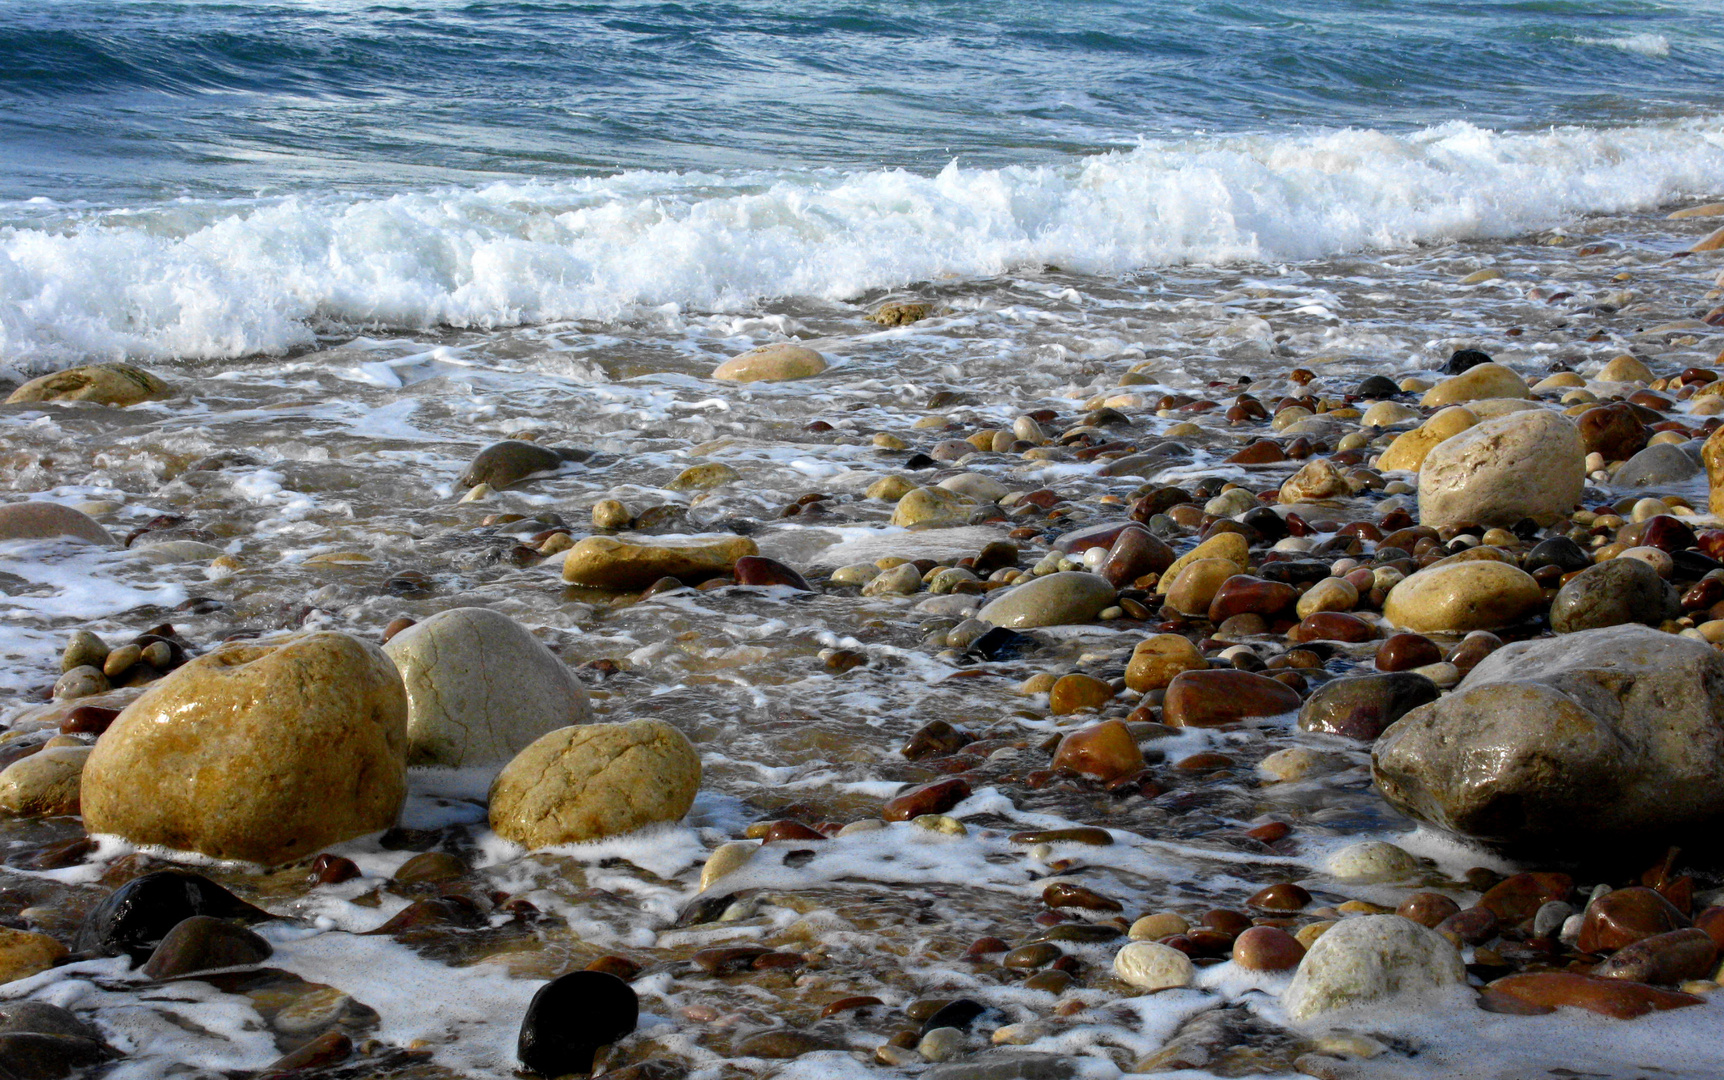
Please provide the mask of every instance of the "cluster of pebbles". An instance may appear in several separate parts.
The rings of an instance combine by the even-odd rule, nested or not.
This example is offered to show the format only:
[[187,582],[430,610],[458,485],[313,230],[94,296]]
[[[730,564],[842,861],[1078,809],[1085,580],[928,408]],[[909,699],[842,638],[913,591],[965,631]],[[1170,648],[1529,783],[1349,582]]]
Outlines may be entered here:
[[[855,375],[855,391],[812,390],[846,371],[814,348],[776,344],[729,359],[678,400],[690,412],[728,393],[758,424],[577,448],[551,445],[537,406],[487,398],[474,412],[509,436],[442,470],[450,482],[408,512],[396,504],[406,450],[356,440],[346,453],[268,462],[232,444],[185,453],[168,383],[114,364],[27,384],[10,401],[8,483],[56,497],[0,506],[8,595],[40,594],[41,564],[177,588],[90,622],[65,613],[32,616],[62,647],[58,672],[27,667],[0,742],[0,1080],[94,1074],[155,1052],[114,1016],[169,982],[244,1001],[279,1056],[225,1069],[275,1077],[598,1073],[631,1080],[760,1075],[775,1068],[921,1071],[942,1080],[1077,1076],[1084,1069],[1367,1077],[1420,1057],[1378,1005],[1530,1015],[1574,1007],[1621,1020],[1711,1004],[1724,940],[1724,873],[1705,841],[1724,804],[1724,533],[1722,284],[1692,272],[1724,239],[1683,234],[1722,205],[1561,250],[1596,287],[1527,287],[1514,300],[1562,317],[1502,331],[1501,361],[1451,332],[1431,367],[1399,376],[1319,356],[1320,324],[1268,337],[1228,312],[1207,333],[1249,337],[1173,374],[1164,359],[1129,359],[1053,395],[1031,365],[994,406],[984,385],[936,390],[908,423],[889,370]],[[240,649],[335,638],[399,666],[411,745],[387,748],[410,793],[399,824],[275,846],[116,826],[130,844],[88,835],[81,813],[116,822],[116,785],[169,791],[147,762],[83,771],[105,735]],[[508,1061],[460,1056],[461,1034],[400,1039],[404,1021],[347,987],[296,974],[315,928],[385,971],[409,952],[448,971],[449,1002],[498,972],[531,991],[508,1018]],[[464,665],[530,653],[491,694],[535,705],[488,758],[423,734]],[[911,352],[940,326],[969,341],[960,294],[874,306],[868,332]],[[690,761],[654,771],[577,773],[553,798],[540,781],[578,759],[625,760],[602,742],[643,723]],[[92,437],[105,476],[132,447],[131,502],[66,491],[68,444]],[[463,654],[429,628],[479,606],[501,623]],[[98,402],[64,412],[65,444],[28,443],[46,401]],[[485,771],[483,793],[437,796],[447,766]],[[1677,299],[1636,300],[1627,262]],[[306,389],[267,383],[258,392],[290,410]],[[320,545],[273,569],[267,556],[306,537]],[[635,422],[590,402],[595,433]],[[1189,311],[1169,303],[1159,332],[1177,340]],[[77,979],[101,990],[98,1006],[55,991]],[[1148,995],[1169,1009],[1158,1030],[1132,1004]],[[1472,291],[1509,281],[1493,268],[1460,279]],[[570,824],[579,788],[605,806]]]

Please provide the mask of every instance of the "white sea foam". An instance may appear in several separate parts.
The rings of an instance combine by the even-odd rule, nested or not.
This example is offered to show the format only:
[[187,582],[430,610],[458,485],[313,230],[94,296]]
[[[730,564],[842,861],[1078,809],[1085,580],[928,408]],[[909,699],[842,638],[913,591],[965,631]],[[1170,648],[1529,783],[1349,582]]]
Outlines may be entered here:
[[1670,41],[1665,35],[1652,33],[1636,33],[1610,37],[1580,37],[1574,40],[1582,44],[1602,45],[1654,58],[1664,58],[1670,56]]
[[716,175],[641,173],[554,183],[526,182],[358,198],[349,195],[218,202],[181,201],[116,215],[76,211],[45,221],[38,206],[0,230],[0,358],[27,370],[124,355],[145,359],[244,355],[306,344],[317,326],[491,327],[567,319],[611,320],[656,309],[741,309],[762,297],[801,295],[835,300],[915,281],[978,278],[1049,263],[1082,272],[1109,273],[1185,261],[1300,260],[1344,251],[1391,250],[1434,239],[1510,236],[1593,213],[1637,210],[1724,186],[1724,117],[1606,129],[1570,128],[1506,135],[1455,122],[1401,136],[1360,129],[1301,135],[1157,141],[1056,166],[971,169],[954,163],[934,177],[895,170],[845,174],[817,171]]

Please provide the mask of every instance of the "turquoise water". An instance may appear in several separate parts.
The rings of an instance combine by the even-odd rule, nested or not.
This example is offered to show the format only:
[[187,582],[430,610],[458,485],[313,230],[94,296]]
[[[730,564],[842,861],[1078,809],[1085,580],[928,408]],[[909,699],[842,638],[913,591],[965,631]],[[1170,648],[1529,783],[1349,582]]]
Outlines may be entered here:
[[1724,32],[1713,6],[1632,0],[1535,2],[975,3],[288,3],[18,0],[0,14],[0,358],[22,370],[94,358],[235,355],[304,345],[319,326],[490,327],[569,318],[615,320],[645,307],[728,311],[763,297],[841,298],[922,279],[984,278],[1038,260],[1101,275],[1178,262],[1300,259],[1447,239],[1502,236],[1724,190]]

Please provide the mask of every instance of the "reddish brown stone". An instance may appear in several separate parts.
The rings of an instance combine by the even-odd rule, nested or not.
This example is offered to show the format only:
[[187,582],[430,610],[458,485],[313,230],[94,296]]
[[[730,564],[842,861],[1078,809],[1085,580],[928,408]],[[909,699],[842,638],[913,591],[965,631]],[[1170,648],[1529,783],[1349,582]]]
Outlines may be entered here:
[[1576,423],[1587,451],[1600,453],[1608,461],[1625,460],[1646,446],[1652,434],[1630,405],[1619,402],[1588,409],[1577,418]]
[[1654,984],[1676,984],[1692,979],[1708,978],[1713,972],[1718,958],[1718,947],[1706,930],[1687,928],[1647,937],[1622,948],[1594,969],[1593,973],[1602,977]]
[[1312,898],[1308,891],[1294,883],[1284,882],[1269,886],[1252,895],[1247,901],[1249,907],[1273,911],[1298,911],[1309,905]]
[[1490,1008],[1500,1001],[1505,1007],[1494,1011],[1525,1012],[1531,1010],[1550,1011],[1563,1006],[1576,1007],[1619,1019],[1630,1019],[1652,1012],[1703,1004],[1703,999],[1693,995],[1668,991],[1638,983],[1567,972],[1543,972],[1511,975],[1488,984],[1484,989],[1481,1003]]
[[118,710],[89,705],[72,709],[62,721],[59,729],[62,734],[102,734],[119,714]]
[[1312,641],[1338,641],[1348,643],[1358,643],[1373,640],[1376,636],[1376,629],[1363,619],[1345,612],[1326,611],[1314,613],[1289,630],[1287,636],[1290,641],[1301,643]]
[[763,946],[731,946],[711,948],[698,951],[691,957],[692,962],[705,973],[716,975],[727,975],[751,969],[755,959],[774,951]]
[[1475,665],[1504,644],[1501,639],[1487,631],[1476,631],[1467,635],[1449,658],[1449,662],[1453,664],[1463,675],[1471,671]]
[[1085,674],[1073,673],[1059,678],[1050,690],[1049,706],[1052,715],[1066,715],[1085,710],[1100,710],[1115,697],[1115,691],[1109,683]]
[[1235,575],[1224,580],[1209,605],[1208,617],[1211,622],[1219,623],[1232,616],[1243,614],[1256,614],[1267,618],[1291,608],[1298,599],[1298,591],[1286,583],[1268,581],[1248,575]]
[[1705,909],[1696,916],[1694,922],[1695,927],[1705,931],[1721,949],[1724,949],[1724,907],[1714,906]]
[[1466,944],[1475,945],[1488,940],[1495,934],[1500,922],[1494,911],[1481,906],[1476,906],[1455,913],[1443,919],[1435,928],[1440,933],[1453,936]]
[[1203,752],[1185,757],[1174,764],[1175,769],[1188,772],[1207,771],[1232,766],[1236,761],[1227,755],[1215,752]]
[[1429,928],[1436,928],[1461,910],[1454,900],[1443,894],[1431,892],[1419,892],[1407,897],[1396,909],[1396,914]]
[[625,981],[632,981],[642,971],[642,965],[626,957],[610,954],[596,959],[587,965],[584,970],[609,974]]
[[1171,547],[1147,530],[1133,523],[1132,527],[1122,530],[1111,546],[1107,557],[1097,568],[1096,572],[1116,588],[1122,588],[1148,574],[1162,574],[1174,560],[1175,555]]
[[1598,953],[1612,952],[1643,939],[1686,927],[1689,921],[1667,900],[1653,889],[1636,886],[1613,891],[1592,901],[1586,909],[1577,944],[1581,952]]
[[978,959],[998,953],[1003,953],[1009,950],[1009,945],[1002,939],[990,936],[985,936],[974,942],[963,955],[965,959]]
[[816,830],[798,821],[785,819],[771,822],[762,838],[763,843],[770,843],[778,841],[822,841],[828,838]]
[[1199,920],[1202,926],[1234,935],[1242,932],[1253,925],[1251,919],[1243,913],[1229,909],[1211,909],[1203,914]]
[[1245,831],[1244,835],[1261,842],[1271,844],[1286,838],[1292,831],[1290,826],[1284,822],[1276,821],[1269,821]]
[[972,787],[962,778],[954,777],[913,788],[888,800],[882,808],[882,818],[887,821],[906,821],[922,815],[945,813],[970,796]]
[[974,741],[974,736],[955,727],[943,720],[933,720],[917,731],[900,751],[904,757],[913,761],[947,756],[955,753]]
[[1057,882],[1047,886],[1042,892],[1042,902],[1051,908],[1075,907],[1086,910],[1118,912],[1124,909],[1119,902],[1103,896],[1086,887],[1066,882]]
[[1397,633],[1386,639],[1375,657],[1375,665],[1380,671],[1391,672],[1404,671],[1442,661],[1442,653],[1439,647],[1427,637],[1416,633]]
[[1682,551],[1694,547],[1698,541],[1696,535],[1690,527],[1674,516],[1661,514],[1652,517],[1645,521],[1641,531],[1640,544],[1669,552]]
[[882,1005],[882,1000],[873,996],[859,995],[839,999],[828,1004],[821,1011],[821,1018],[828,1018],[845,1012]]
[[1111,720],[1070,733],[1062,739],[1055,753],[1053,763],[1054,769],[1063,769],[1109,782],[1135,774],[1144,768],[1145,760],[1129,730],[1121,721]]
[[1260,971],[1281,971],[1296,968],[1305,954],[1305,947],[1285,930],[1268,926],[1254,926],[1240,933],[1233,942],[1232,959],[1244,969]]
[[325,853],[316,857],[312,862],[308,876],[308,883],[312,885],[340,883],[361,876],[361,870],[352,860],[336,855]]
[[1236,670],[1185,671],[1174,678],[1167,687],[1163,705],[1163,722],[1174,727],[1214,727],[1233,723],[1246,718],[1277,715],[1297,709],[1300,704],[1299,694],[1284,684],[1257,674]]
[[1566,899],[1573,888],[1573,880],[1569,875],[1551,872],[1533,872],[1517,874],[1505,879],[1486,891],[1479,901],[1479,906],[1491,910],[1503,923],[1513,925],[1531,918],[1545,902]]
[[1275,463],[1286,460],[1286,454],[1278,443],[1265,439],[1261,439],[1242,449],[1225,459],[1225,463],[1250,465]]
[[813,591],[804,577],[793,568],[779,561],[763,556],[745,556],[738,559],[732,574],[739,585],[750,586],[766,586],[783,585],[801,591]]

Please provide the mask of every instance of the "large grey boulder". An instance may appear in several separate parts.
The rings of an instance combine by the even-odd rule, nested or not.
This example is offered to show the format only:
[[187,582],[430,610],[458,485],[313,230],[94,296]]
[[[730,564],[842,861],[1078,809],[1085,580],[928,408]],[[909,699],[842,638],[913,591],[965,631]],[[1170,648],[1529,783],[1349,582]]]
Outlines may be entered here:
[[1630,623],[1504,646],[1481,661],[1451,695],[1409,712],[1385,731],[1372,752],[1376,786],[1391,804],[1414,817],[1460,835],[1508,847],[1537,843],[1542,850],[1590,848],[1602,842],[1629,841],[1657,844],[1724,819],[1724,659],[1705,643]]

